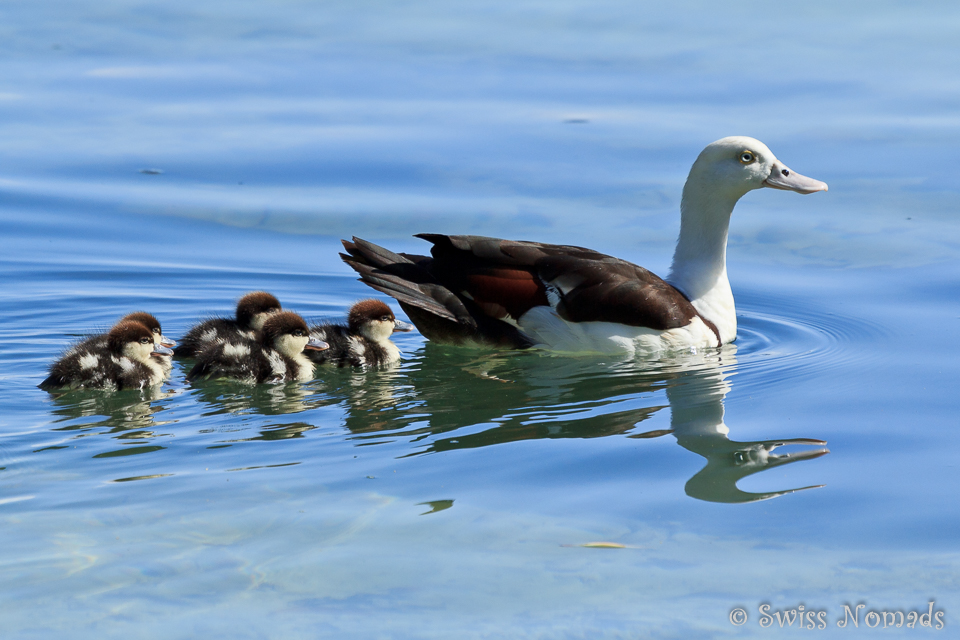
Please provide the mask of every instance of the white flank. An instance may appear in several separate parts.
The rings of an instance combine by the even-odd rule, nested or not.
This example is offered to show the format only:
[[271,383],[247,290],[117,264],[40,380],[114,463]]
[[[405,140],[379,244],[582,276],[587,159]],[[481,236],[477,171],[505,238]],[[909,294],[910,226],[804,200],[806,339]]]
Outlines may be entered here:
[[366,347],[361,341],[354,337],[349,337],[349,349],[352,354],[361,359],[363,359],[365,355],[366,351]]
[[282,379],[285,378],[287,371],[287,367],[280,353],[272,350],[266,350],[265,353],[271,368],[274,375]]
[[249,356],[251,352],[249,346],[241,344],[227,343],[223,345],[223,355],[232,358],[244,358]]
[[719,346],[715,335],[698,317],[685,327],[663,331],[640,327],[634,327],[608,322],[593,322],[571,323],[560,318],[552,308],[540,306],[532,309],[520,318],[519,327],[540,346],[555,351],[575,353],[595,353],[606,354],[623,353],[632,355],[651,356],[667,352]]

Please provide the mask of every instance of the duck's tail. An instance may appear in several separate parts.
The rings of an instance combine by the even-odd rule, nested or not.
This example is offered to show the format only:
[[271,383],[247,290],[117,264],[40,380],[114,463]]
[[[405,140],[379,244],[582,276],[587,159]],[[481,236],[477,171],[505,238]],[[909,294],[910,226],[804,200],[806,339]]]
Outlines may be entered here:
[[515,327],[505,322],[487,317],[469,300],[461,297],[439,282],[430,270],[433,261],[430,257],[399,254],[354,236],[352,241],[342,240],[346,253],[340,253],[341,258],[360,275],[360,280],[369,286],[396,299],[406,314],[424,336],[433,341],[456,344],[472,344],[516,348],[526,348],[533,345],[532,341]]

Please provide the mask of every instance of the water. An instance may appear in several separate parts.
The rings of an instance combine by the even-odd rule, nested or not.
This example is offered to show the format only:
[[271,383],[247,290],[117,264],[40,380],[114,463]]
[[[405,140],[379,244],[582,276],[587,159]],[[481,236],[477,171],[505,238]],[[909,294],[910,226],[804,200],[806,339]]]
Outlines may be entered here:
[[[951,3],[908,8],[895,2],[792,7],[747,2],[732,10],[698,2],[650,8],[618,3],[329,4],[109,3],[7,5],[1,11],[0,305],[0,564],[3,637],[472,638],[703,638],[768,636],[758,609],[827,611],[822,637],[845,637],[844,605],[878,611],[943,611],[949,629],[960,614],[956,447],[960,320],[960,183],[953,169],[960,136],[956,58],[960,14]],[[137,308],[152,311],[173,338],[209,314],[228,314],[241,293],[264,288],[310,319],[342,317],[351,302],[371,294],[338,259],[339,238],[357,235],[402,250],[423,250],[415,232],[477,233],[587,245],[666,272],[675,236],[680,189],[691,162],[706,143],[730,133],[758,136],[792,169],[830,183],[829,193],[803,197],[770,190],[748,194],[733,215],[728,264],[741,318],[738,341],[717,353],[644,362],[456,349],[426,343],[415,333],[396,337],[406,356],[399,368],[379,371],[324,370],[315,382],[252,388],[220,381],[186,384],[184,361],[158,393],[43,392],[35,387],[65,345]],[[922,635],[905,627],[883,630],[887,638]],[[742,627],[729,622],[736,606],[749,614]]]

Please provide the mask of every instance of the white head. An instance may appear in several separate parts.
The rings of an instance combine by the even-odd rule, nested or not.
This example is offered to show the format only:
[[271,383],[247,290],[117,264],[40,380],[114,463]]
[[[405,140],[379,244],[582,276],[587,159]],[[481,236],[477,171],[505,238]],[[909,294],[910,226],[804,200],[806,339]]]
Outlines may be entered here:
[[703,197],[721,198],[735,202],[746,193],[755,189],[766,187],[795,191],[804,194],[827,190],[827,185],[820,181],[805,177],[791,170],[781,163],[765,144],[753,138],[744,136],[730,136],[711,143],[701,152],[691,169],[684,191],[684,199]]
[[765,144],[753,138],[733,135],[713,142],[701,152],[692,167],[683,190],[681,205],[681,228],[668,281],[682,291],[702,314],[713,322],[720,332],[722,341],[733,340],[736,334],[736,317],[733,297],[726,274],[726,248],[730,218],[737,201],[749,191],[765,187],[794,191],[803,194],[828,190],[825,183],[797,174],[781,163]]

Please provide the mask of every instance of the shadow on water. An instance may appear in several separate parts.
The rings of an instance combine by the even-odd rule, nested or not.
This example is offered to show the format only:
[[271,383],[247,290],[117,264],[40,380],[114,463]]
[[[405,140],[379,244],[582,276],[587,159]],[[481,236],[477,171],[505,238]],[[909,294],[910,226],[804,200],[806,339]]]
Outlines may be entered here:
[[[463,350],[427,343],[399,373],[368,380],[349,395],[345,425],[359,444],[373,444],[405,438],[422,446],[404,457],[489,446],[525,440],[560,438],[594,438],[619,435],[638,440],[673,435],[680,446],[705,458],[708,463],[685,484],[687,495],[710,502],[743,503],[766,499],[822,485],[759,493],[741,491],[736,483],[746,476],[828,453],[824,441],[810,438],[778,439],[740,442],[729,438],[729,429],[724,423],[724,398],[731,388],[730,378],[737,368],[734,345],[708,354],[686,355],[655,363],[595,358],[553,357],[535,353],[480,354],[465,360]],[[669,406],[671,418],[670,429],[641,430],[642,423]],[[791,453],[773,453],[787,444],[813,447]]]

